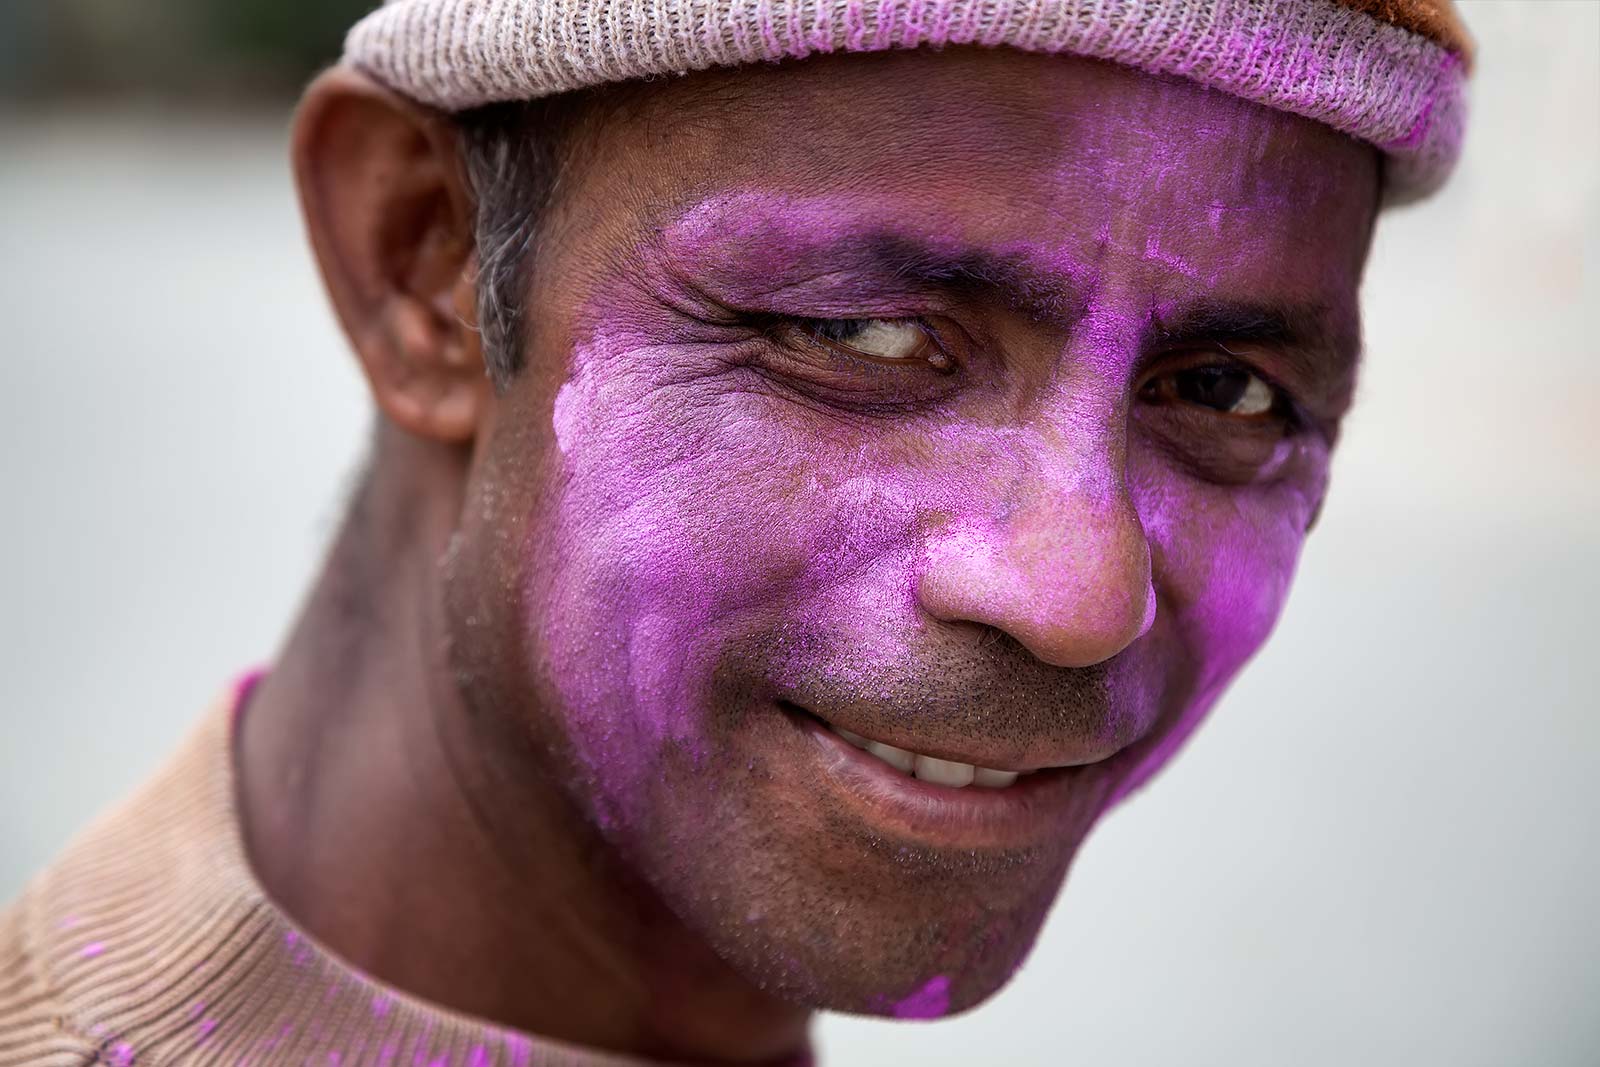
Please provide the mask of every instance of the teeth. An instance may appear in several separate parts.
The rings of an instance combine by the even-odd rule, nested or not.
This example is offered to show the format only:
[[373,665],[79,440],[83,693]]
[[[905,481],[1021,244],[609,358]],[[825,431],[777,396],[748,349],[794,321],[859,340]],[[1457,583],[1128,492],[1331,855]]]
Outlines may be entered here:
[[1019,772],[998,770],[923,755],[865,738],[861,735],[842,728],[830,726],[833,731],[850,744],[873,755],[901,772],[931,783],[954,788],[961,788],[971,785],[995,789],[1008,787],[1018,780]]
[[935,784],[959,788],[967,786],[973,782],[976,769],[971,764],[949,761],[918,754],[915,758],[914,777]]
[[981,787],[994,788],[1004,788],[1013,784],[1019,776],[1019,772],[996,770],[988,768],[977,767],[974,773],[973,784]]
[[866,750],[902,772],[909,773],[913,771],[914,763],[921,758],[906,750],[878,742],[869,742],[866,746]]
[[842,728],[834,727],[832,730],[852,745],[861,749],[866,749],[870,743],[863,736]]

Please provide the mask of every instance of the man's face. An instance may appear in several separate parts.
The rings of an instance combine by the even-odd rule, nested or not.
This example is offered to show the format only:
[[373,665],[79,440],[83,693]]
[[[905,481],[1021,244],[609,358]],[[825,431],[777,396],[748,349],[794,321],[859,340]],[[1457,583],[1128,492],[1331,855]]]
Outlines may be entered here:
[[[1323,127],[1197,88],[1087,61],[958,50],[830,58],[656,83],[616,104],[587,134],[543,233],[528,305],[526,369],[499,394],[480,437],[447,578],[453,653],[470,707],[534,741],[500,755],[510,773],[558,780],[582,821],[694,932],[747,979],[816,1007],[906,1015],[941,1015],[985,999],[1019,967],[1090,825],[1173,753],[1273,626],[1326,482],[1330,446],[1350,393],[1357,328],[1355,296],[1378,188],[1375,153]],[[912,777],[830,729],[1018,778],[923,761]]]

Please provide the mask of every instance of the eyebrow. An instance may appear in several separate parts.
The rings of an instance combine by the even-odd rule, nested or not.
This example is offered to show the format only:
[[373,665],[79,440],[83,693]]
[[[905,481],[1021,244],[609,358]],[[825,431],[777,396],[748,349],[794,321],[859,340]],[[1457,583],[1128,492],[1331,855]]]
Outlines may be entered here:
[[[1192,345],[1253,344],[1272,347],[1308,381],[1330,378],[1337,381],[1353,376],[1359,356],[1359,329],[1352,323],[1345,325],[1327,304],[1286,301],[1233,300],[1221,298],[1182,303],[1164,314],[1152,313],[1139,343],[1144,350]],[[1039,321],[1053,321],[1070,330],[1087,311],[1094,284],[1085,269],[1074,279],[1072,268],[1043,269],[1032,255],[973,249],[950,253],[898,235],[876,234],[861,242],[877,270],[922,287],[942,288],[1004,304]]]
[[1039,321],[1056,322],[1068,329],[1087,311],[1093,285],[1089,269],[1051,268],[1039,264],[1036,254],[977,248],[949,250],[891,233],[875,233],[864,236],[859,243],[869,269],[924,288],[936,288],[999,303]]
[[1313,303],[1230,301],[1201,301],[1183,308],[1168,319],[1153,321],[1144,340],[1146,348],[1209,344],[1221,347],[1252,344],[1270,347],[1306,382],[1325,381],[1348,386],[1359,363],[1359,327],[1353,322],[1345,322],[1326,305]]
[[[794,261],[827,263],[829,274],[856,274],[876,278],[911,292],[935,290],[1012,310],[1070,334],[1091,308],[1100,270],[1094,266],[1043,256],[1035,249],[964,245],[877,227],[868,222],[841,235],[836,223],[822,240],[797,240]],[[1138,344],[1143,352],[1190,345],[1254,344],[1269,347],[1303,386],[1332,390],[1335,402],[1352,388],[1360,350],[1359,323],[1353,308],[1343,313],[1327,303],[1204,296],[1161,307],[1152,300]]]

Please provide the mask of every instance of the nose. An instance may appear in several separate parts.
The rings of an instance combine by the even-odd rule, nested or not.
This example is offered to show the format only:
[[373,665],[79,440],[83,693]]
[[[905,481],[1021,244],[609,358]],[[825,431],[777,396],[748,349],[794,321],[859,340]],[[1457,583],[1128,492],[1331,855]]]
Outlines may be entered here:
[[1038,659],[1059,667],[1087,667],[1115,656],[1149,629],[1156,616],[1149,543],[1119,472],[1082,472],[1071,485],[1031,478],[999,514],[969,514],[953,519],[931,537],[917,591],[923,608],[936,619],[984,624],[1009,634]]

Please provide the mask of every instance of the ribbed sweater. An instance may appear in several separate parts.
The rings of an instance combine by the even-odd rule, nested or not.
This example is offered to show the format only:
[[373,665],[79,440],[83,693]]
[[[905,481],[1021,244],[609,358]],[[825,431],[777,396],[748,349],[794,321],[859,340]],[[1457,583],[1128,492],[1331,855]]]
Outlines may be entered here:
[[247,863],[235,798],[232,739],[241,695],[234,691],[218,702],[154,779],[87,829],[0,914],[0,1067],[175,1067],[181,1065],[368,1067],[641,1067],[641,1060],[581,1049],[513,1031],[424,1002],[361,973],[313,941],[269,900]]

